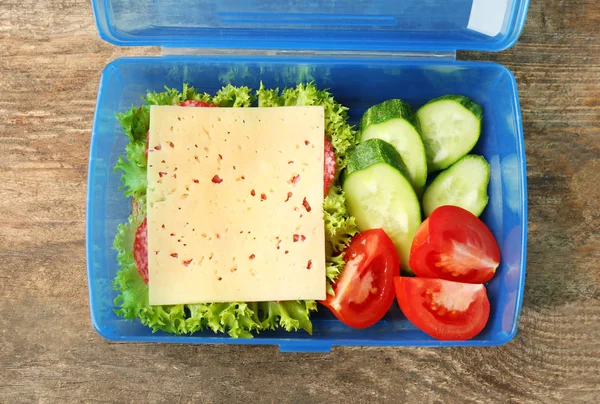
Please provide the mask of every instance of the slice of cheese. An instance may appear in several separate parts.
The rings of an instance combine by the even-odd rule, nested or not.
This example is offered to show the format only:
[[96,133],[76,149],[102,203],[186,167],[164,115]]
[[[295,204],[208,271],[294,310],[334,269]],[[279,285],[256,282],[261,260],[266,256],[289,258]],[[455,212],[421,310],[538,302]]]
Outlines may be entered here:
[[200,302],[269,301],[307,299],[324,299],[326,295],[324,226],[323,216],[324,112],[322,107],[242,108],[205,108],[152,106],[150,112],[147,209],[149,265],[149,301],[151,305],[163,305]]

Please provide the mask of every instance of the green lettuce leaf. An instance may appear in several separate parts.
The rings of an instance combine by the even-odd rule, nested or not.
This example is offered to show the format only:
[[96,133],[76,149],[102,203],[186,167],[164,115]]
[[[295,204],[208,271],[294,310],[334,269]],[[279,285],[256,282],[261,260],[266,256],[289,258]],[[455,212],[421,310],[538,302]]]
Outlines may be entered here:
[[120,157],[115,166],[115,171],[121,171],[121,180],[123,185],[120,188],[127,197],[133,197],[140,200],[145,199],[147,184],[147,167],[145,151],[146,144],[144,136],[144,141],[131,141],[126,147],[126,158]]
[[146,142],[146,136],[149,126],[149,108],[146,104],[138,108],[132,105],[131,109],[125,112],[116,115],[117,120],[119,121],[123,130],[131,142]]
[[198,304],[190,304],[186,305],[190,312],[187,322],[187,332],[192,333],[205,329],[209,329],[216,333],[227,333],[234,338],[253,338],[252,331],[260,332],[261,328],[260,321],[257,316],[256,303],[246,303],[239,302],[235,303],[220,303]]
[[219,90],[212,99],[212,103],[220,107],[250,107],[254,101],[254,97],[250,88],[246,87],[236,87],[229,84],[220,90]]
[[210,94],[197,92],[193,87],[183,84],[183,87],[181,91],[174,88],[165,87],[165,91],[160,93],[150,92],[143,98],[147,103],[149,105],[173,105],[188,100],[193,100],[205,102],[212,102],[212,98]]
[[280,94],[279,88],[271,89],[266,89],[261,81],[260,88],[256,92],[257,97],[258,107],[272,107],[283,106],[284,102],[283,98]]
[[133,197],[142,199],[145,198],[147,183],[147,174],[145,169],[130,161],[126,160],[120,156],[115,166],[115,171],[122,170],[121,178],[123,185],[118,189],[122,190],[127,197]]
[[346,208],[344,195],[339,184],[333,184],[323,204],[325,226],[328,241],[332,244],[333,250],[339,252],[344,250],[349,243],[351,239],[358,231],[355,221],[355,218],[349,215]]
[[327,287],[327,293],[333,295],[333,289],[331,284],[335,281],[345,266],[344,257],[344,250],[349,244],[352,237],[358,233],[358,229],[355,222],[355,218],[349,215],[346,208],[344,195],[339,184],[335,183],[331,187],[330,191],[324,201],[323,207],[327,246],[326,253],[326,275],[328,280]]
[[302,301],[263,302],[258,303],[261,315],[261,324],[264,329],[269,329],[273,330],[281,326],[288,332],[303,329],[312,335],[312,324],[310,320],[310,312],[317,310],[316,302],[312,300],[306,300]]

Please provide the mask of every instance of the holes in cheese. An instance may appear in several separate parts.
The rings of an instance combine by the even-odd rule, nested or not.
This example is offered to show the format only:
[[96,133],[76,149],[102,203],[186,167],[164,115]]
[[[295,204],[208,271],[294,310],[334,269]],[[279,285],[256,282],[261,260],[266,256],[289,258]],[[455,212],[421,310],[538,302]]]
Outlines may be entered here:
[[[188,109],[168,106],[152,106],[150,113],[150,134],[153,144],[163,145],[148,156],[148,242],[150,251],[163,251],[167,254],[149,254],[149,301],[154,305],[208,302],[310,300],[325,298],[325,249],[323,211],[323,150],[313,146],[324,142],[324,119],[322,107]],[[178,254],[176,260],[168,254]],[[174,161],[177,167],[168,168]]]

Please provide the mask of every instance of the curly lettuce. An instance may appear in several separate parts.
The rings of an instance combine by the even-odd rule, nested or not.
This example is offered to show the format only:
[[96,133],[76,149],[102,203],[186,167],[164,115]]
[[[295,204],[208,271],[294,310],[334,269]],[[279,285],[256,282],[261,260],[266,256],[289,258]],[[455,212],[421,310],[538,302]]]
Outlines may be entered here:
[[[139,321],[153,330],[177,334],[188,334],[208,330],[218,333],[225,333],[235,338],[250,338],[261,331],[282,328],[288,331],[304,330],[312,334],[310,314],[318,309],[315,301],[252,302],[212,303],[151,306],[148,300],[148,288],[136,269],[133,252],[135,232],[145,215],[147,161],[145,153],[149,123],[149,105],[173,105],[188,100],[208,102],[221,107],[251,107],[256,100],[260,106],[301,105],[323,105],[325,109],[326,134],[332,143],[338,164],[338,173],[343,168],[346,151],[354,142],[354,133],[347,123],[346,108],[337,103],[327,91],[319,90],[312,84],[301,85],[291,89],[286,89],[280,94],[278,89],[268,90],[262,86],[254,95],[248,87],[225,86],[214,95],[199,92],[184,83],[182,90],[167,88],[162,92],[149,92],[143,99],[146,103],[140,107],[132,106],[130,110],[116,116],[129,140],[124,157],[120,157],[115,166],[115,171],[121,171],[122,187],[125,196],[133,198],[133,211],[127,222],[119,225],[113,246],[117,253],[119,269],[113,282],[114,287],[118,294],[114,301],[116,314],[126,319]],[[353,218],[348,216],[342,191],[336,180],[324,202],[324,212],[327,240],[327,266],[328,292],[332,293],[330,282],[335,280],[343,268],[343,250],[357,230]]]

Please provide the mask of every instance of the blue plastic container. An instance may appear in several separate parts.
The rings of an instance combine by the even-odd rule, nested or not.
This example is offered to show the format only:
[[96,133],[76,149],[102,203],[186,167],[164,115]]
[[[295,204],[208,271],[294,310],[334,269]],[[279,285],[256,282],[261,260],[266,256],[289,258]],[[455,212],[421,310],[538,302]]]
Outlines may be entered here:
[[[524,288],[527,229],[526,169],[521,117],[515,77],[505,67],[494,63],[458,61],[453,58],[456,49],[502,50],[517,40],[524,23],[528,1],[510,0],[333,1],[299,2],[289,0],[234,2],[226,7],[219,2],[197,0],[142,2],[127,0],[94,0],[93,6],[101,38],[120,45],[157,45],[181,55],[123,58],[110,62],[101,75],[91,143],[87,203],[87,257],[92,324],[102,336],[111,340],[137,342],[276,344],[283,351],[328,351],[335,345],[388,346],[494,346],[509,342],[517,330]],[[117,270],[116,253],[111,249],[117,225],[127,219],[131,208],[130,201],[119,192],[120,174],[112,172],[115,162],[124,151],[126,138],[114,116],[138,103],[147,90],[160,91],[166,86],[179,88],[186,82],[203,91],[212,92],[229,83],[257,88],[261,79],[267,87],[293,86],[299,82],[312,81],[320,88],[329,88],[338,101],[350,108],[350,122],[356,124],[367,107],[390,98],[402,98],[417,108],[432,98],[449,93],[464,94],[484,106],[483,133],[474,153],[482,154],[491,164],[490,201],[482,217],[500,243],[502,261],[495,276],[488,284],[491,312],[490,320],[482,333],[470,341],[438,341],[421,332],[405,319],[396,304],[381,322],[365,330],[352,329],[342,324],[324,309],[313,316],[314,335],[278,331],[262,333],[254,339],[235,339],[207,332],[184,336],[156,333],[136,322],[125,321],[113,313],[113,301],[116,295],[111,284]],[[213,56],[183,53],[221,53]],[[497,8],[492,16],[484,7]]]

